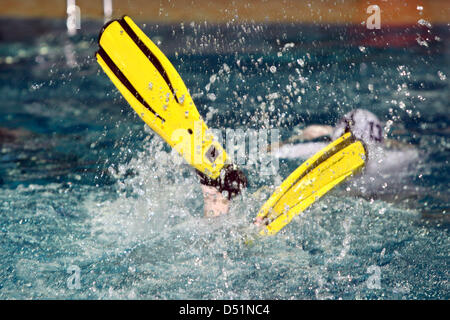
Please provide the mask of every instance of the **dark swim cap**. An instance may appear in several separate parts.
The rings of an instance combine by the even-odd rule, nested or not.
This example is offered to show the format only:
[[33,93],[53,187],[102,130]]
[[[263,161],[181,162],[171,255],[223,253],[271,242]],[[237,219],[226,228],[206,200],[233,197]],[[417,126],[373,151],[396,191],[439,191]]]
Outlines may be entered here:
[[247,179],[245,175],[237,166],[233,164],[225,165],[217,179],[212,179],[207,176],[201,172],[197,170],[197,172],[200,177],[200,182],[204,185],[215,187],[218,191],[222,193],[225,191],[227,192],[227,198],[230,199],[238,195],[241,191],[243,189],[247,187]]

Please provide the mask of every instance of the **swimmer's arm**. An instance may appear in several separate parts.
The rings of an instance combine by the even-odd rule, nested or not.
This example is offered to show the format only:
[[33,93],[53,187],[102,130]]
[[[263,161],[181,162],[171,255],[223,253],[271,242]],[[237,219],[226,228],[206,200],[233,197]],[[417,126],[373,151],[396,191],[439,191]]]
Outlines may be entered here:
[[283,146],[284,145],[292,143],[299,141],[312,140],[325,136],[331,136],[333,130],[333,126],[323,125],[309,125],[299,133],[301,134],[291,136],[290,138],[285,141],[270,145],[268,151],[274,150]]
[[301,138],[305,140],[311,140],[324,136],[331,136],[331,135],[333,131],[333,127],[328,125],[311,125],[309,126],[308,126],[303,130],[301,134]]
[[272,155],[277,158],[294,159],[300,158],[302,159],[306,159],[310,157],[316,153],[320,150],[327,146],[328,143],[324,142],[304,142],[306,143],[290,144],[286,144],[281,147],[277,149],[272,149]]

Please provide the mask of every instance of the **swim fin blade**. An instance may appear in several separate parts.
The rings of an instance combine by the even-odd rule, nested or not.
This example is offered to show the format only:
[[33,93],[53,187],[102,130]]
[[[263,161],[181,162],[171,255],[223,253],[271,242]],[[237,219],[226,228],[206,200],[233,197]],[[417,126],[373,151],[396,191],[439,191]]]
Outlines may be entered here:
[[298,215],[311,205],[327,192],[350,176],[363,168],[365,164],[367,156],[367,152],[362,142],[358,140],[350,133],[346,133],[314,155],[297,168],[275,191],[272,195],[261,208],[256,219],[262,222],[263,228],[259,231],[259,235],[274,235],[291,222],[294,217]]
[[166,56],[161,51],[127,15],[120,19],[111,21],[104,26],[99,37],[99,49],[96,54],[97,61],[119,91],[144,122],[148,125],[172,147],[179,152],[189,164],[210,178],[217,179],[228,158],[225,151],[212,134],[208,132],[208,128],[202,119],[181,77]]

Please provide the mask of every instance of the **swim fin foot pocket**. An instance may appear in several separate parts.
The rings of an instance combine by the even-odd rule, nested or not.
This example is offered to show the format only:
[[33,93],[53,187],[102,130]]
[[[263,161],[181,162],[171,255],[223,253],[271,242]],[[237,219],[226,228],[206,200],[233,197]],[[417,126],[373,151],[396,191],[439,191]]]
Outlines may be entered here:
[[[223,170],[225,165],[229,164],[226,152],[213,135],[209,131],[207,126],[201,117],[182,79],[172,64],[163,53],[127,15],[120,19],[109,22],[102,29],[98,39],[99,49],[96,54],[97,61],[119,91],[144,122],[149,126],[173,148],[208,181],[216,181],[224,171],[226,177],[232,177],[233,173],[228,173],[228,169]],[[226,178],[223,184],[218,185],[223,189],[227,191],[230,178]],[[236,192],[231,187],[231,193]]]

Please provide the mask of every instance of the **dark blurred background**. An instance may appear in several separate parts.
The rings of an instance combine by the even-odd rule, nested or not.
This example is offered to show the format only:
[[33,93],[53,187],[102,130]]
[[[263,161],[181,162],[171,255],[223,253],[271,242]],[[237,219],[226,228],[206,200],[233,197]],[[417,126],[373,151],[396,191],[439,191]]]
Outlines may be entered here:
[[[450,1],[446,0],[381,0],[377,1],[357,0],[343,0],[305,1],[292,0],[276,1],[252,0],[243,1],[205,0],[177,0],[173,1],[165,0],[152,1],[144,0],[111,1],[99,0],[75,0],[76,5],[80,8],[82,17],[88,18],[99,19],[104,16],[104,3],[112,3],[113,18],[125,14],[150,21],[164,23],[187,22],[228,22],[232,21],[245,22],[299,22],[322,23],[350,23],[359,24],[367,19],[366,8],[371,5],[377,5],[381,8],[382,24],[396,25],[413,24],[420,19],[424,19],[432,23],[445,24],[449,23],[450,9]],[[67,15],[66,11],[68,0],[48,0],[44,1],[30,0],[0,0],[0,16],[6,17],[49,18],[61,18]]]

